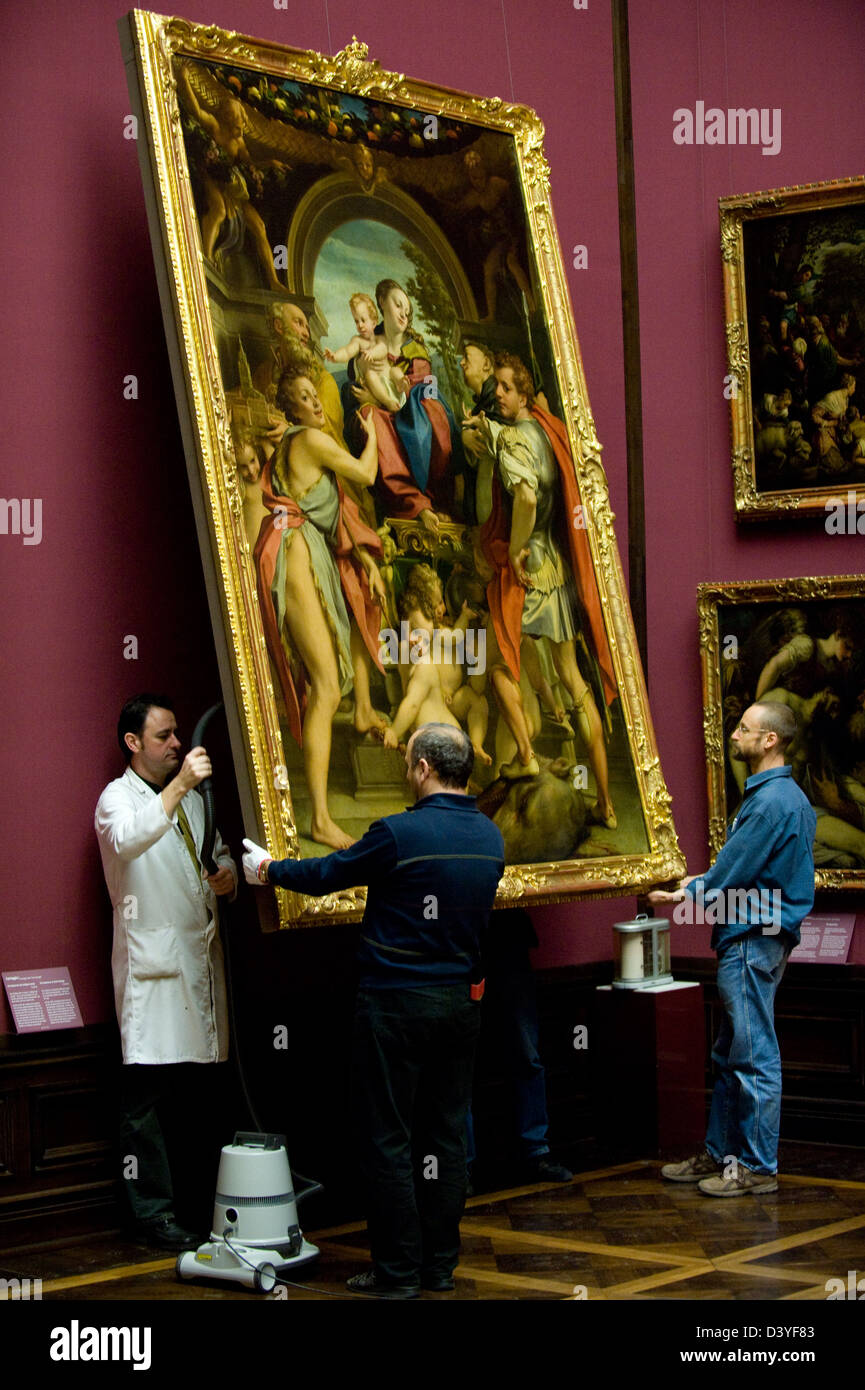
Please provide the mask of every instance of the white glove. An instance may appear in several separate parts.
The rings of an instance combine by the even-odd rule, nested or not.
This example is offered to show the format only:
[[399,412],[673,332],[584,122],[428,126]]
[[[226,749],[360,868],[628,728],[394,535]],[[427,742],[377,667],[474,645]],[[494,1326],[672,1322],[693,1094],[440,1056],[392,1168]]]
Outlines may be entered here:
[[267,851],[250,840],[244,837],[243,844],[247,851],[242,858],[242,863],[246,880],[250,884],[257,886],[262,886],[263,881],[259,875],[259,870],[262,864],[269,862],[272,858]]

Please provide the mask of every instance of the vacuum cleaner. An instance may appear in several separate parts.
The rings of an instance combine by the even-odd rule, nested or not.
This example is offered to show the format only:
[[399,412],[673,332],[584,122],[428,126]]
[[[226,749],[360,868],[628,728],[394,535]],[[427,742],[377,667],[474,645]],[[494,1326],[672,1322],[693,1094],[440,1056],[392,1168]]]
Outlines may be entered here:
[[318,1184],[296,1197],[283,1136],[274,1134],[237,1132],[232,1144],[222,1147],[210,1239],[196,1250],[180,1253],[176,1263],[176,1276],[183,1281],[201,1277],[235,1282],[260,1292],[269,1293],[286,1271],[305,1264],[317,1257],[319,1249],[305,1240],[298,1224],[297,1202],[317,1188]]
[[[238,1074],[247,1109],[258,1130],[236,1132],[233,1143],[222,1147],[210,1238],[195,1251],[181,1252],[175,1264],[177,1278],[184,1281],[202,1277],[233,1282],[269,1294],[285,1271],[305,1264],[318,1257],[319,1249],[305,1240],[298,1224],[297,1206],[304,1198],[323,1190],[321,1184],[296,1174],[307,1186],[296,1195],[283,1135],[263,1132],[248,1089],[237,1040],[229,935],[225,930],[222,934],[231,1024]],[[200,859],[206,871],[214,873],[215,811],[211,777],[198,784],[205,808],[205,830]],[[205,727],[223,705],[217,704],[206,711],[194,729],[191,747],[202,746]]]

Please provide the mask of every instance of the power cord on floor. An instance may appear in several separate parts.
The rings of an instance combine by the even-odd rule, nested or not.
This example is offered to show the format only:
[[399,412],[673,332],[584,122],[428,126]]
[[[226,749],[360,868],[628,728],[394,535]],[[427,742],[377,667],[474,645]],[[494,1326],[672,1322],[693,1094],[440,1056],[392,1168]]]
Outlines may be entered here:
[[[331,1297],[343,1300],[347,1298],[368,1300],[372,1298],[377,1301],[395,1301],[384,1295],[377,1295],[359,1294],[348,1291],[342,1293],[281,1278],[274,1270],[274,1288],[279,1285],[312,1292],[322,1296]],[[259,1267],[246,1257],[233,1243],[226,1230],[222,1238],[227,1247],[239,1261],[255,1271],[259,1271]]]

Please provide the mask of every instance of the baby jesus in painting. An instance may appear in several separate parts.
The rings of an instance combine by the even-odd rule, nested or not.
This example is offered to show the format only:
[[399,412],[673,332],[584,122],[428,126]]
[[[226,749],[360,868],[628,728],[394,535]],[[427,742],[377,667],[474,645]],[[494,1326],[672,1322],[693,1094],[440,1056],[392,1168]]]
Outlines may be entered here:
[[354,361],[355,376],[358,384],[366,387],[378,403],[388,410],[398,410],[407,389],[407,381],[404,373],[388,360],[387,346],[382,336],[374,334],[379,311],[370,295],[358,292],[350,296],[349,305],[357,332],[346,345],[335,350],[325,349],[325,360],[340,363]]
[[[477,759],[488,766],[493,761],[483,746],[487,731],[489,712],[487,698],[471,688],[465,679],[460,653],[468,657],[466,632],[475,613],[466,601],[452,628],[439,625],[447,617],[440,580],[429,565],[416,565],[408,585],[399,600],[399,615],[409,634],[409,650],[401,653],[400,675],[403,685],[403,696],[391,726],[382,732],[385,747],[397,748],[406,734],[426,723],[435,722],[461,727],[465,724]],[[473,668],[483,670],[484,654],[480,651],[470,663]]]

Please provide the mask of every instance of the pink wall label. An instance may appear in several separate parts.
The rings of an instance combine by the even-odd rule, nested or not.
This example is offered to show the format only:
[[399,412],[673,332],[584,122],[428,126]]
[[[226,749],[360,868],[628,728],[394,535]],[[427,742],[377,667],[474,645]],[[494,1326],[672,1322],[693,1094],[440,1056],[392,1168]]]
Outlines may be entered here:
[[19,972],[1,972],[17,1033],[27,1033],[84,1026],[67,966]]
[[801,924],[801,942],[790,955],[790,960],[798,962],[804,961],[820,963],[846,964],[856,921],[856,914],[842,914],[835,916],[823,915],[806,917]]

